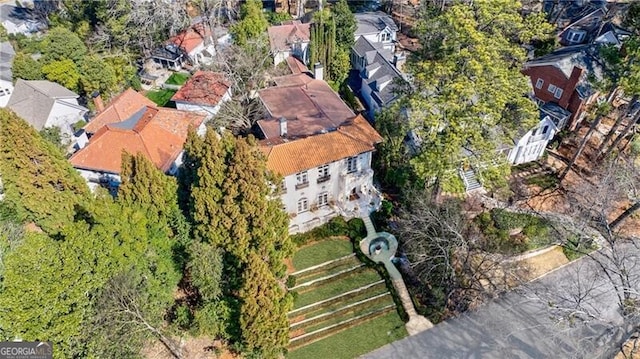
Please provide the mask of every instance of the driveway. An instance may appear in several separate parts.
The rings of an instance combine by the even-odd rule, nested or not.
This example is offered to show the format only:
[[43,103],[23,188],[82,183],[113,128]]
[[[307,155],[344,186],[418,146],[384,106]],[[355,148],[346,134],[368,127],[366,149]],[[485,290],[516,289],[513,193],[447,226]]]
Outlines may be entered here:
[[[559,269],[536,281],[505,294],[475,310],[437,325],[431,329],[390,344],[364,356],[371,359],[386,358],[595,358],[612,358],[626,337],[629,328],[621,328],[622,321],[617,309],[617,302],[613,287],[599,272],[594,261],[587,258],[572,263]],[[574,310],[578,316],[590,319],[569,321],[566,314],[574,308],[576,300],[581,300],[581,308],[586,308],[591,317],[582,311]],[[555,303],[564,308],[561,312],[551,307],[548,303]],[[640,269],[635,265],[633,269],[640,276]],[[629,251],[639,251],[630,246]]]

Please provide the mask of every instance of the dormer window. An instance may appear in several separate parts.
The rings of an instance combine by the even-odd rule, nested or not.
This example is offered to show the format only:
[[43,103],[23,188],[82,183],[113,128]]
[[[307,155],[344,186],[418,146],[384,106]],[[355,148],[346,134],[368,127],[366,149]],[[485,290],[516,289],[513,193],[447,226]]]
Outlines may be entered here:
[[387,32],[383,32],[382,34],[381,32],[381,40],[382,42],[386,42],[391,41],[391,34]]
[[567,34],[567,40],[569,43],[576,44],[583,42],[586,36],[586,30],[570,29]]

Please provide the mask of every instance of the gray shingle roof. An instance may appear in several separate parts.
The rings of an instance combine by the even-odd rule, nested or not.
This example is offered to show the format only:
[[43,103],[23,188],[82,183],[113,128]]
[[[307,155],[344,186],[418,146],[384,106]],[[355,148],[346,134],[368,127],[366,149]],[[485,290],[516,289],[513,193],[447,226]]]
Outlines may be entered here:
[[[40,131],[45,125],[54,104],[57,99],[63,100],[68,99],[77,99],[78,95],[58,84],[48,81],[26,81],[18,78],[13,92],[6,107],[11,109],[35,128]],[[73,103],[69,102],[70,106],[79,106]]]
[[397,31],[398,27],[393,20],[389,15],[380,11],[375,12],[370,12],[356,13],[355,16],[357,23],[357,28],[355,32],[356,37],[360,35],[377,33],[384,29],[385,27],[389,27],[392,31]]
[[399,71],[386,59],[380,54],[380,53],[376,53],[373,63],[367,66],[367,70],[378,69],[369,77],[363,79],[372,91],[372,97],[378,104],[381,107],[387,106],[397,97],[396,90],[396,81],[403,78]]
[[15,52],[11,44],[8,41],[0,43],[0,79],[8,81],[12,81],[12,73],[11,68],[13,59],[15,55]]
[[367,58],[367,63],[372,63],[375,58],[377,52],[382,53],[383,57],[390,61],[393,59],[393,53],[389,50],[384,48],[382,43],[377,42],[373,43],[369,41],[365,38],[361,36],[357,39],[352,48],[357,55]]

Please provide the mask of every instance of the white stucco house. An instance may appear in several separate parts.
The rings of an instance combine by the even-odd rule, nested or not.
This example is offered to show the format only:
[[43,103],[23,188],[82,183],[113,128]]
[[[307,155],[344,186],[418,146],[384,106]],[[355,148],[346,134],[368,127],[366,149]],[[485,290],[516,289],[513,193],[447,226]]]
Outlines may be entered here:
[[12,70],[11,70],[13,58],[15,57],[15,52],[10,42],[9,41],[0,43],[0,107],[6,107],[14,89],[12,78]]
[[277,65],[285,61],[289,56],[293,56],[301,60],[304,64],[308,64],[309,58],[310,28],[309,22],[304,24],[297,20],[289,21],[277,26],[272,26],[268,28],[268,35],[271,49],[274,59],[274,65]]
[[267,159],[267,169],[283,177],[280,194],[284,210],[290,217],[290,233],[305,232],[339,215],[347,219],[368,215],[379,207],[382,197],[373,184],[372,155],[376,145],[383,139],[363,116],[355,114],[322,79],[322,69],[318,66],[313,77],[308,71],[275,78],[275,86],[260,90],[258,95],[270,118],[258,121],[257,125],[263,138],[259,143]]
[[[207,71],[198,71],[176,92],[172,98],[175,103],[178,110],[197,112],[205,115],[207,120],[214,116],[220,109],[221,105],[225,102],[230,100],[232,95],[231,90],[231,83],[225,78],[224,74]],[[204,125],[198,132],[204,135]]]
[[525,133],[515,142],[515,146],[508,151],[508,160],[510,164],[515,165],[538,160],[542,157],[547,146],[558,131],[558,128],[549,116],[545,116],[534,129],[530,130]]
[[67,89],[56,83],[44,80],[30,81],[19,79],[18,80],[6,106],[12,110],[31,125],[38,131],[48,127],[58,127],[62,136],[62,140],[68,144],[74,142],[74,135],[77,130],[74,125],[85,120],[85,116],[89,110],[85,107],[78,104],[79,95]]
[[391,16],[381,11],[374,12],[368,12],[356,13],[355,16],[357,23],[357,27],[354,36],[354,40],[357,40],[360,36],[364,37],[369,41],[373,43],[381,43],[384,49],[390,50],[392,53],[395,52],[395,44],[397,40],[397,34],[398,28]]
[[151,59],[157,64],[163,67],[176,71],[181,70],[186,63],[197,66],[209,64],[212,62],[216,52],[216,44],[221,45],[228,41],[228,34],[217,28],[215,41],[211,30],[202,22],[191,26],[177,35],[171,38],[163,45],[155,49],[151,53]]

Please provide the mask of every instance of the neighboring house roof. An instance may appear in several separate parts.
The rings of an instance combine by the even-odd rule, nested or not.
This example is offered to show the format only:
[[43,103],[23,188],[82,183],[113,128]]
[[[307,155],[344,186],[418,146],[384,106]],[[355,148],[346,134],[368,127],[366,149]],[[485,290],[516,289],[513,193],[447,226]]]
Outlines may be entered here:
[[377,53],[380,53],[383,57],[389,61],[393,60],[393,53],[389,50],[384,48],[383,44],[378,42],[373,43],[363,37],[359,37],[355,42],[352,48],[357,55],[361,57],[365,57],[368,63],[373,63]]
[[623,41],[633,34],[629,31],[628,31],[617,26],[610,22],[606,22],[600,29],[597,35],[593,41],[594,43],[605,44],[610,44],[618,46],[622,44]]
[[8,22],[13,24],[16,27],[25,26],[27,32],[36,32],[40,30],[46,29],[46,25],[42,21],[38,21],[34,15],[33,11],[25,7],[19,7],[9,4],[2,4],[0,7],[0,22],[4,24]]
[[398,31],[398,28],[391,16],[381,11],[377,11],[375,12],[370,12],[356,13],[355,16],[357,23],[357,28],[355,32],[355,37],[362,35],[378,33],[383,30],[387,27],[392,31]]
[[268,33],[271,49],[273,51],[291,51],[291,44],[309,42],[310,40],[310,24],[308,23],[303,24],[299,21],[293,21],[285,25],[272,26],[268,28]]
[[85,125],[84,130],[88,133],[95,133],[105,125],[124,121],[131,117],[135,113],[142,108],[148,106],[156,106],[152,101],[141,94],[130,88],[112,100],[110,104],[102,111]]
[[173,163],[181,152],[190,127],[198,127],[204,120],[204,115],[186,111],[150,106],[145,106],[134,113],[125,121],[105,125],[92,136],[87,146],[75,153],[69,160],[75,168],[101,172],[120,173],[121,169],[121,157],[123,151],[133,154],[141,153],[163,171],[168,171]]
[[168,41],[184,49],[187,53],[191,53],[192,51],[203,43],[207,37],[211,37],[211,32],[209,28],[202,23],[199,23],[192,26],[173,37]]
[[157,58],[163,59],[171,61],[176,61],[181,58],[185,56],[184,50],[183,50],[178,46],[172,43],[160,47],[154,48],[151,52],[151,56]]
[[0,79],[7,81],[12,81],[12,70],[11,70],[13,58],[15,57],[15,52],[10,42],[7,41],[0,43]]
[[605,7],[594,8],[588,7],[586,8],[592,10],[589,12],[583,12],[583,16],[565,27],[559,34],[560,41],[563,45],[572,44],[566,36],[573,31],[582,31],[585,35],[583,39],[580,43],[590,43],[598,32],[603,23],[603,19],[607,12]]
[[261,120],[257,123],[266,138],[279,137],[280,133],[279,119],[283,117],[287,119],[287,136],[292,137],[303,137],[312,135],[337,128],[347,120],[356,116],[353,112],[329,86],[326,82],[314,79],[307,72],[275,78],[276,86],[264,89],[258,92],[259,97],[272,119]]
[[231,86],[230,82],[225,78],[224,74],[206,71],[198,71],[173,95],[172,100],[198,105],[209,106],[214,106],[218,105]]
[[[373,44],[364,37],[359,37],[353,48],[357,54],[366,58],[366,70],[361,72],[361,77],[370,88],[373,100],[381,107],[386,106],[396,99],[397,95],[395,91],[397,81],[404,78],[399,70],[389,62],[388,56],[394,56],[388,51],[381,51]],[[367,78],[367,70],[370,74]]]
[[14,111],[18,115],[29,123],[38,130],[41,130],[46,124],[54,104],[58,102],[80,110],[88,111],[89,110],[77,104],[78,95],[56,83],[43,80],[33,81],[29,81],[18,79],[12,94],[8,102],[7,107]]
[[267,168],[275,173],[286,176],[366,152],[374,150],[376,144],[382,142],[382,138],[376,131],[362,116],[359,115],[333,131],[291,141],[279,138],[275,139],[267,139],[260,142],[262,151],[267,156]]
[[566,77],[570,79],[574,66],[584,70],[582,75],[576,88],[582,98],[586,98],[595,91],[589,81],[589,77],[593,77],[596,81],[603,81],[605,74],[605,70],[599,58],[598,46],[584,45],[578,45],[576,46],[564,47],[544,56],[529,61],[524,64],[524,71],[534,67],[543,66],[553,66],[561,70]]

